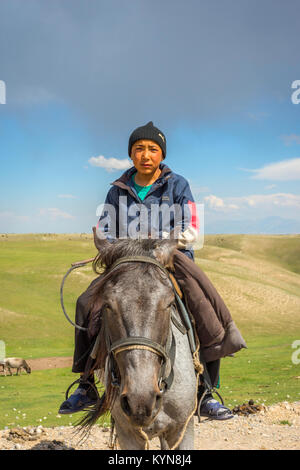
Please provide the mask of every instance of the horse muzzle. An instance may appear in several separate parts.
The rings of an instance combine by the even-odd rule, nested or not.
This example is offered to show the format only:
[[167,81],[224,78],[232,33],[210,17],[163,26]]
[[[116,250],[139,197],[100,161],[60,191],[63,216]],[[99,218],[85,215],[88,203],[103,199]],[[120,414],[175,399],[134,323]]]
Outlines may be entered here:
[[[165,378],[165,371],[169,358],[167,350],[159,344],[147,338],[143,337],[132,336],[115,342],[110,346],[110,355],[113,360],[109,363],[112,376],[115,376],[113,362],[118,367],[121,378],[121,384],[115,381],[114,385],[120,387],[120,404],[123,411],[130,420],[131,424],[138,427],[149,426],[155,418],[159,411],[162,405],[162,398],[164,387],[162,383]],[[150,352],[152,357],[150,360],[149,353]],[[121,354],[124,351],[125,356]]]
[[124,389],[120,397],[120,402],[122,410],[127,416],[133,426],[141,427],[148,426],[152,423],[159,411],[162,405],[162,393],[157,386],[153,390],[146,392],[141,385],[139,390],[138,389],[130,391]]

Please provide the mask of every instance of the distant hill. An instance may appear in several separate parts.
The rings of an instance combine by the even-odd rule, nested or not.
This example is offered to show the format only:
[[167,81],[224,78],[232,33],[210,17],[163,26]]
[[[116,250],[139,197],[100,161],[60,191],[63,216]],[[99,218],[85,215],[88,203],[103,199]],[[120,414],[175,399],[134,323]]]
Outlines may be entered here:
[[204,237],[204,248],[201,252],[201,256],[208,256],[206,248],[212,246],[233,250],[246,256],[250,256],[276,265],[299,274],[300,274],[300,235],[269,235],[233,234],[215,235],[209,234]]
[[231,233],[238,234],[300,234],[300,221],[290,219],[286,219],[276,216],[251,220],[229,220],[225,219],[212,222],[205,221],[205,233],[210,234],[226,233],[231,234]]
[[203,269],[214,284],[230,308],[233,316],[243,328],[256,334],[278,334],[280,330],[284,332],[293,331],[300,336],[300,235],[228,235],[206,235],[203,248],[195,253],[197,264]]
[[[96,253],[91,234],[27,234],[23,235],[0,235],[0,339],[5,341],[8,347],[8,354],[31,357],[71,356],[73,352],[74,331],[63,315],[60,304],[59,292],[61,280],[72,262],[94,257]],[[296,338],[300,338],[300,235],[206,235],[203,249],[195,252],[195,260],[211,280],[224,299],[243,334],[247,337],[267,337],[271,335],[292,335]],[[96,276],[90,265],[74,271],[67,280],[65,287],[65,305],[68,313],[73,319],[76,299]]]

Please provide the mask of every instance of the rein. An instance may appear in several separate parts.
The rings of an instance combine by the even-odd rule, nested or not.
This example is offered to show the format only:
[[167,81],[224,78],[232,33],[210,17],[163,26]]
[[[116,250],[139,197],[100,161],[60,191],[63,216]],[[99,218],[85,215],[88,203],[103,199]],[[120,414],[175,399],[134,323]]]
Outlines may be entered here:
[[89,329],[80,326],[75,323],[71,320],[66,312],[64,304],[63,296],[63,292],[64,284],[66,279],[73,270],[81,267],[89,263],[94,261],[95,258],[91,258],[86,260],[74,263],[71,264],[71,268],[67,271],[62,280],[60,288],[60,296],[61,306],[64,314],[69,323],[76,328],[80,330],[86,331]]

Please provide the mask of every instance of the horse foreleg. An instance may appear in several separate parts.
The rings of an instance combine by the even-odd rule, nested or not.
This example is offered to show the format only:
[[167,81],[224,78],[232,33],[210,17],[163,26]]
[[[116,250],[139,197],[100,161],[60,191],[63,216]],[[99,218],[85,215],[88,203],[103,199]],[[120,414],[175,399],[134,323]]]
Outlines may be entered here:
[[170,448],[168,443],[165,437],[163,436],[161,436],[159,437],[160,441],[161,450],[169,450]]
[[194,420],[192,416],[187,426],[183,436],[181,440],[174,450],[193,450],[194,448]]
[[131,427],[128,423],[124,427],[116,422],[115,425],[116,428],[117,442],[122,450],[145,450],[146,441],[145,440],[140,433],[138,433],[136,429]]

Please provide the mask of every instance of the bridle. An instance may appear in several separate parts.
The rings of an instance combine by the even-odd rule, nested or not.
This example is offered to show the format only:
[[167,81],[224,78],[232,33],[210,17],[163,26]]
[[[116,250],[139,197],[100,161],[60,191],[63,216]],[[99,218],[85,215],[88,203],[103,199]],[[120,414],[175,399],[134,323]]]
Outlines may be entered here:
[[[176,352],[176,345],[174,336],[171,327],[168,336],[166,345],[164,346],[146,337],[140,336],[129,336],[113,342],[111,340],[106,317],[106,311],[104,310],[103,320],[104,324],[104,331],[107,350],[108,353],[106,365],[107,373],[110,373],[112,386],[120,387],[119,377],[117,371],[117,355],[122,352],[132,350],[146,350],[158,355],[161,359],[161,365],[158,380],[159,389],[163,392],[170,388],[173,381],[173,368]],[[156,260],[150,257],[144,256],[131,256],[118,259],[109,269],[107,273],[108,275],[121,264],[131,262],[140,262],[149,263],[158,267],[164,272],[169,280],[169,274],[165,267]],[[90,357],[96,357],[100,337],[99,333]]]

